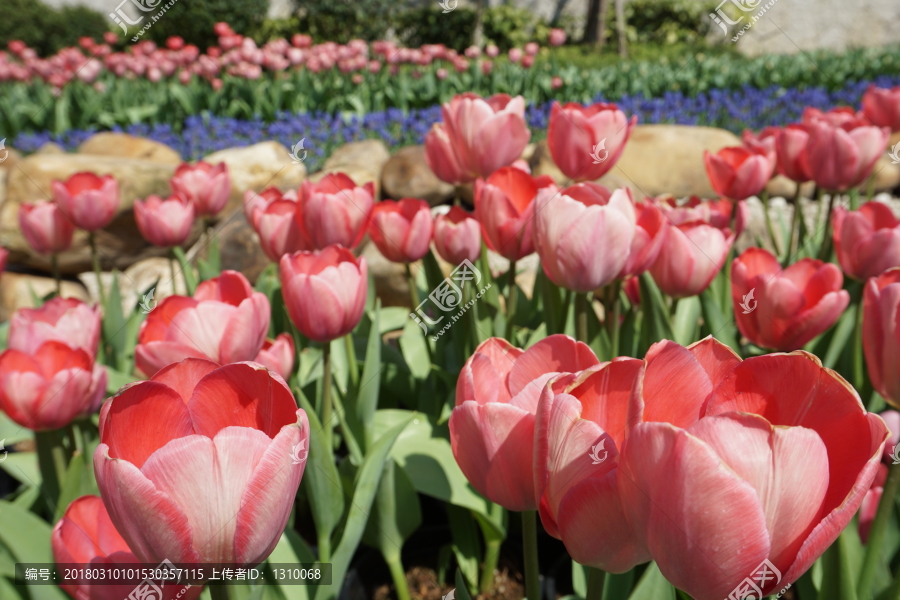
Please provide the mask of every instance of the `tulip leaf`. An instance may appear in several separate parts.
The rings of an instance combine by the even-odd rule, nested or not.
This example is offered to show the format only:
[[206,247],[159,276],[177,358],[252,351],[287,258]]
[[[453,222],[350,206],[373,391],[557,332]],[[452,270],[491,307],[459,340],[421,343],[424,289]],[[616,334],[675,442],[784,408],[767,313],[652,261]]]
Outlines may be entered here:
[[[121,293],[118,281],[118,272],[113,272],[113,279],[108,292],[102,323],[103,340],[105,341],[108,351],[106,355],[106,363],[121,371],[127,371],[125,357],[127,342],[127,322],[123,313]],[[131,318],[135,318],[133,313]]]
[[604,580],[603,600],[627,600],[631,591],[634,586],[635,569],[633,568],[625,573],[616,574],[612,573],[607,573]]
[[[850,305],[840,316],[836,325],[833,329],[827,349],[822,353],[823,347],[819,344],[814,348],[814,352],[819,356],[824,356],[823,361],[823,365],[827,368],[835,368],[848,342],[852,337],[857,324],[857,312],[859,309],[859,305]],[[823,342],[827,334],[820,338]]]
[[464,575],[468,585],[474,588],[478,586],[478,567],[481,560],[481,550],[476,522],[473,517],[471,512],[463,508],[448,504],[446,508],[453,542],[452,547],[460,572]]
[[537,269],[534,291],[535,296],[540,293],[542,317],[546,325],[547,335],[561,333],[564,325],[565,312],[563,303],[564,297],[562,290],[547,277],[542,268]]
[[346,343],[343,337],[333,340],[329,343],[332,374],[332,378],[341,394],[346,396],[349,376],[349,358],[346,349]]
[[856,600],[856,576],[861,565],[862,550],[856,527],[851,526],[844,529],[837,539],[825,552],[822,558],[823,562],[823,575],[818,600]]
[[[397,330],[402,329],[406,323],[410,318],[409,314],[411,311],[404,307],[381,307],[379,316],[379,332],[382,334]],[[374,323],[374,308],[370,316]]]
[[[423,380],[427,377],[431,371],[431,362],[429,356],[429,351],[426,343],[425,336],[418,324],[409,319],[404,326],[403,333],[400,338],[399,342],[401,351],[404,359],[411,372],[416,379]],[[451,324],[449,316],[445,324]]]
[[385,463],[384,468],[363,538],[365,543],[378,549],[382,554],[389,565],[401,565],[401,549],[406,540],[422,524],[422,515],[418,496],[406,472],[389,456]]
[[647,567],[633,592],[628,600],[676,600],[676,589],[669,583],[661,573],[655,562],[651,562]]
[[736,334],[736,328],[733,320],[729,320],[722,312],[713,292],[709,288],[700,294],[700,298],[703,310],[703,314],[705,325],[709,332],[714,338],[727,345],[740,354],[740,347],[738,344]]
[[471,596],[469,592],[464,578],[460,570],[457,569],[455,577],[455,595],[456,600],[472,600]]
[[701,303],[699,298],[697,296],[680,299],[677,304],[672,325],[674,340],[681,345],[686,346],[697,340],[697,333],[701,310]]
[[[268,558],[269,563],[276,564],[280,563],[285,564],[307,564],[316,562],[315,557],[300,536],[291,529],[286,529]],[[285,600],[308,600],[310,596],[309,591],[314,591],[316,587],[301,585],[286,584],[276,580],[280,590]]]
[[643,319],[641,331],[642,335],[642,348],[645,352],[651,345],[664,339],[672,340],[674,336],[666,303],[663,295],[649,274],[645,272],[639,277],[641,302],[641,309],[643,313]]
[[[381,320],[381,303],[379,298],[371,315],[372,321],[368,339],[362,373],[354,404],[351,408],[351,413],[347,415],[349,425],[354,431],[356,437],[363,445],[363,449],[366,453],[372,445],[374,440],[372,436],[372,423],[377,408],[380,391],[382,363],[381,350],[382,345],[380,324]],[[405,323],[410,320],[406,318]]]
[[107,393],[113,395],[117,393],[123,386],[138,380],[134,376],[123,373],[111,367],[106,367],[107,377]]
[[6,600],[25,600],[25,597],[21,596],[12,584],[3,577],[0,577],[0,596]]
[[100,494],[93,476],[93,464],[89,455],[76,451],[70,462],[64,479],[61,483],[62,488],[54,516],[54,521],[59,520],[63,515],[70,504],[76,499],[85,495],[96,495]]
[[[5,500],[0,500],[0,544],[8,548],[18,563],[54,563],[51,549],[51,526],[33,513]],[[43,585],[28,587],[29,596],[33,600],[66,600],[67,596],[57,586]]]
[[587,593],[588,567],[582,565],[574,560],[572,560],[572,572],[571,574],[573,590],[578,597],[582,598],[586,598]]

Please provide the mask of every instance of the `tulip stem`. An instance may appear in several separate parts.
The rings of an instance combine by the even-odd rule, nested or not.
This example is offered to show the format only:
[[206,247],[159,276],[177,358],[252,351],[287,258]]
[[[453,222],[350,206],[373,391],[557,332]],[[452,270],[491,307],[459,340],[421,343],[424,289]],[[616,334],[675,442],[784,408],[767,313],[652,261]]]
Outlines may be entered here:
[[780,256],[781,254],[780,244],[778,239],[775,234],[775,229],[771,219],[769,208],[769,195],[767,190],[761,190],[760,197],[761,201],[762,201],[767,231],[772,243],[776,256]]
[[792,221],[788,252],[784,260],[785,267],[793,258],[800,243],[800,230],[802,219],[802,208],[800,203],[801,199],[801,183],[796,183],[796,191],[794,196]]
[[895,502],[895,497],[900,486],[900,464],[890,465],[888,477],[884,485],[883,491],[876,514],[871,526],[862,566],[860,572],[857,587],[857,595],[860,600],[869,600],[871,596],[871,591],[876,569],[881,560],[881,555],[887,530],[888,521]]
[[508,273],[508,284],[506,308],[507,314],[505,337],[509,341],[514,343],[512,336],[512,330],[513,322],[516,310],[517,295],[517,291],[515,279],[516,275],[517,264],[517,260],[511,260]]
[[348,333],[344,338],[348,362],[351,381],[354,387],[358,385],[359,379],[358,363],[357,361],[352,333]]
[[411,304],[413,305],[411,307],[414,311],[418,306],[420,302],[416,281],[411,271],[410,263],[405,263],[405,268],[408,280],[408,284]]
[[67,454],[61,438],[61,432],[56,430],[38,431],[34,433],[40,471],[42,478],[42,487],[47,497],[54,505],[50,507],[51,514],[57,512],[55,504],[60,496],[67,468]]
[[819,259],[827,262],[831,252],[831,238],[830,231],[832,207],[836,193],[832,191],[829,194],[823,227],[824,232],[819,254]]
[[541,600],[540,595],[540,582],[538,557],[537,536],[536,511],[525,511],[521,512],[522,520],[523,547],[525,578],[525,591],[527,600]]
[[56,285],[56,291],[57,297],[62,297],[61,280],[58,262],[58,254],[51,254],[51,263],[53,275]]
[[620,298],[621,280],[615,279],[610,285],[611,296],[609,300],[609,309],[607,325],[610,339],[610,360],[617,357],[619,354],[620,321],[621,303]]
[[605,580],[605,573],[603,570],[591,567],[587,567],[589,572],[587,586],[586,600],[602,600],[603,596]]
[[172,282],[172,294],[175,295],[177,294],[177,286],[176,279],[177,281],[176,264],[176,259],[174,251],[174,248],[169,248],[169,258],[171,274]]
[[209,589],[210,595],[212,600],[229,600],[230,596],[227,584],[212,583],[208,583],[207,588]]
[[98,292],[101,304],[101,305],[105,310],[106,304],[105,291],[104,291],[101,274],[100,259],[97,247],[95,232],[89,232],[88,237],[91,250],[93,269],[96,276],[98,287]]
[[576,292],[574,300],[575,319],[576,333],[576,337],[579,342],[588,343],[588,319],[589,301],[587,293],[580,293]]
[[410,600],[410,594],[403,566],[399,556],[399,551],[397,551],[395,556],[389,558],[385,557],[395,586],[396,595],[398,600]]
[[325,446],[332,453],[334,449],[332,437],[332,409],[331,386],[331,361],[330,342],[323,343],[323,370],[322,393],[322,406],[321,404],[323,431]]
[[480,593],[485,593],[489,591],[494,581],[494,573],[497,567],[501,547],[503,540],[502,538],[486,540],[485,549],[485,557],[479,587]]

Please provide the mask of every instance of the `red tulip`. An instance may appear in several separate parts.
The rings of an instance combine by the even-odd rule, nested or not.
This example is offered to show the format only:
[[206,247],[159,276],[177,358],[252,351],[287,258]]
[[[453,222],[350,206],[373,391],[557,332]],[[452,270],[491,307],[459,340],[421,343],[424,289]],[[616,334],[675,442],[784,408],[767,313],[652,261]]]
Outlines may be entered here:
[[245,277],[239,272],[226,270],[219,277],[200,283],[192,297],[174,295],[164,298],[141,325],[135,355],[136,366],[146,375],[151,376],[164,367],[189,357],[205,358],[220,364],[252,360],[256,357],[263,346],[270,321],[270,305],[265,295],[254,291]]
[[482,234],[487,247],[510,260],[517,260],[535,251],[532,236],[532,224],[535,198],[539,189],[554,184],[550,176],[533,177],[514,167],[505,167],[498,170],[485,180],[477,179],[474,186],[475,208],[475,215],[481,225]]
[[745,129],[742,134],[742,141],[745,147],[758,154],[762,153],[766,155],[773,173],[777,165],[777,150],[776,146],[778,136],[781,130],[779,127],[769,126],[762,129],[758,135],[749,129]]
[[618,457],[618,485],[627,520],[668,581],[697,600],[722,600],[767,561],[781,573],[780,581],[770,575],[761,587],[764,597],[797,580],[839,535],[853,517],[873,479],[888,430],[879,416],[867,413],[854,389],[834,371],[824,368],[816,357],[803,351],[748,358],[743,362],[728,348],[709,337],[687,349],[667,340],[650,348],[630,402],[625,443]]
[[833,240],[838,260],[844,273],[856,279],[864,281],[894,267],[900,267],[900,222],[888,206],[879,202],[867,202],[857,211],[848,211],[840,207],[835,209],[833,217]]
[[806,166],[812,178],[819,187],[827,190],[842,191],[862,184],[871,173],[875,163],[885,150],[891,132],[887,127],[881,128],[867,125],[860,121],[848,121],[842,126],[831,125],[826,118],[812,120],[809,126],[809,138],[806,151]]
[[630,192],[627,188],[611,192],[599,184],[580,184],[560,191],[554,184],[540,190],[536,201],[534,233],[534,244],[544,270],[549,279],[558,285],[577,292],[588,292],[608,284],[617,277],[626,265],[635,235],[636,217]]
[[888,474],[888,468],[883,462],[879,466],[870,488],[865,495],[859,509],[859,515],[858,534],[863,544],[867,544],[870,530],[878,509],[883,492],[883,488]]
[[[62,342],[50,340],[40,345],[34,352],[27,353],[14,349],[9,349],[0,354],[0,407],[15,423],[33,430],[50,430],[64,427],[80,414],[88,412],[98,383],[95,379],[94,366],[90,354],[79,348],[71,348]],[[105,383],[106,371],[101,369],[96,375],[103,378]]]
[[807,144],[809,140],[809,126],[804,124],[790,124],[779,131],[776,140],[776,148],[778,172],[796,182],[801,183],[812,179],[807,162],[806,154]]
[[357,258],[348,250],[337,244],[316,252],[300,252],[283,256],[280,263],[280,276],[284,301],[291,320],[305,336],[315,341],[328,342],[343,336],[352,331],[360,321],[365,305],[368,289],[368,268],[364,257]]
[[732,283],[731,292],[736,322],[741,333],[757,346],[785,351],[798,349],[831,327],[846,308],[850,300],[848,292],[842,289],[843,277],[836,265],[809,258],[803,259],[782,270],[776,258],[765,249],[751,247],[733,261],[732,268]]
[[614,104],[599,103],[584,107],[577,103],[568,103],[564,105],[554,102],[551,109],[547,134],[547,144],[554,162],[566,176],[577,181],[596,180],[612,169],[621,155],[637,120],[635,115],[629,121],[624,113]]
[[301,229],[312,243],[315,249],[322,249],[333,244],[339,244],[352,250],[360,243],[366,232],[375,196],[374,184],[370,182],[362,186],[357,186],[351,178],[343,173],[327,174],[317,185],[305,180],[300,189],[297,217]]
[[900,268],[894,268],[868,280],[864,288],[863,303],[863,345],[869,376],[873,386],[884,399],[894,407],[900,407],[900,371],[897,367],[900,362],[900,329],[897,317],[900,306]]
[[44,342],[52,340],[62,342],[72,348],[82,349],[91,357],[96,356],[100,335],[102,318],[99,306],[91,306],[77,299],[56,297],[49,300],[37,309],[23,308],[15,311],[10,320],[9,328],[8,347],[32,355]]
[[288,333],[282,333],[273,340],[267,339],[259,353],[254,361],[279,374],[287,381],[293,372],[295,347],[293,337]]
[[192,203],[197,216],[213,216],[219,213],[225,206],[228,201],[231,191],[231,182],[227,166],[223,161],[214,166],[201,160],[193,164],[183,163],[178,167],[170,181],[170,185],[174,194],[180,195]]
[[542,389],[547,382],[560,372],[584,370],[600,364],[588,346],[563,335],[550,335],[525,351],[514,347],[501,338],[490,338],[481,344],[463,366],[456,386],[456,404],[449,421],[451,447],[461,470],[476,490],[490,500],[510,510],[535,510],[539,504],[535,494],[538,488],[532,463],[536,412]]
[[550,30],[549,37],[549,44],[552,46],[560,46],[564,44],[567,38],[567,36],[564,30],[558,28],[554,28]]
[[535,487],[542,522],[547,532],[563,541],[574,561],[615,573],[621,573],[651,558],[629,527],[620,499],[617,478],[619,456],[624,440],[629,395],[643,364],[639,359],[617,358],[612,362],[582,372],[580,376],[565,376],[543,388],[535,420]]
[[772,176],[774,167],[774,161],[770,161],[769,156],[764,149],[740,147],[726,147],[713,154],[708,151],[704,151],[704,161],[708,177],[714,190],[721,196],[735,200],[742,200],[760,193]]
[[657,204],[668,221],[675,225],[679,225],[694,221],[702,221],[720,229],[728,228],[733,226],[735,235],[739,236],[749,218],[748,210],[745,202],[741,201],[735,202],[728,199],[704,200],[694,195],[682,203],[678,203],[672,196],[657,198]]
[[[470,182],[479,177],[486,177],[502,167],[509,165],[520,157],[530,138],[530,133],[524,119],[524,101],[521,96],[513,98],[505,94],[498,94],[484,99],[473,93],[469,92],[456,96],[442,107],[443,123],[434,125],[426,138],[426,160],[437,175],[450,183]],[[449,159],[449,152],[455,158],[455,162]]]
[[142,236],[153,245],[163,247],[179,246],[185,242],[190,234],[194,219],[194,205],[181,196],[174,195],[165,200],[157,196],[150,195],[144,202],[136,198],[134,205],[134,213],[136,222]]
[[297,217],[297,203],[291,201],[278,199],[265,206],[258,204],[254,209],[254,213],[251,222],[259,238],[262,249],[268,258],[273,261],[278,262],[283,255],[302,250],[308,250],[313,246],[301,229]]
[[879,88],[871,84],[862,99],[862,108],[865,115],[872,124],[879,127],[887,127],[894,131],[900,131],[900,85],[892,88]]
[[452,264],[461,264],[466,260],[473,263],[477,260],[481,252],[481,236],[480,225],[474,215],[454,205],[447,213],[438,215],[434,221],[434,244],[438,254],[445,260]]
[[110,223],[116,214],[120,201],[118,184],[112,176],[106,175],[102,177],[90,172],[80,172],[69,177],[65,183],[58,181],[52,181],[52,189],[55,202],[75,226],[90,232],[101,229]]
[[422,200],[408,198],[397,201],[386,200],[376,203],[372,211],[368,234],[381,253],[391,261],[401,263],[413,262],[420,259],[428,253],[433,230],[433,223],[428,203]]
[[93,456],[97,483],[112,521],[139,560],[149,563],[161,562],[256,565],[267,558],[283,534],[305,466],[309,434],[308,421],[282,378],[254,362],[220,366],[209,360],[189,358],[160,370],[151,379],[128,386],[104,404],[100,414],[100,443]]
[[802,115],[802,124],[811,125],[820,121],[827,123],[833,127],[852,128],[869,124],[862,112],[858,112],[853,108],[846,106],[841,106],[833,108],[827,111],[823,111],[814,107],[808,106],[804,108]]
[[283,194],[280,190],[274,187],[270,187],[258,193],[248,189],[244,194],[244,199],[243,210],[245,218],[248,224],[253,224],[253,213],[258,206],[264,210],[268,205],[277,200],[289,200],[293,202],[297,202],[297,192],[293,190]]
[[44,201],[40,201],[33,203],[22,203],[19,208],[19,222],[23,235],[30,246],[37,252],[43,254],[56,254],[68,250],[71,245],[74,231],[74,226],[70,220],[55,203]]

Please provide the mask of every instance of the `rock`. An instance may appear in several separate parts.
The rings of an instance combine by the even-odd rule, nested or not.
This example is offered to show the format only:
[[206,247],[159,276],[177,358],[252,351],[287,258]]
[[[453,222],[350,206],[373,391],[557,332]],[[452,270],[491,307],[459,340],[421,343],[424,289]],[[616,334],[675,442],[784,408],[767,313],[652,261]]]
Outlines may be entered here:
[[[767,184],[766,189],[768,191],[770,198],[780,197],[791,200],[796,196],[796,182],[780,174],[772,178]],[[814,182],[805,182],[801,187],[801,196],[808,198],[814,194],[815,186]]]
[[21,159],[21,153],[10,147],[4,147],[5,143],[0,145],[0,168],[0,172],[4,172],[12,170]]
[[900,144],[900,131],[892,133],[889,139],[889,150],[892,150],[895,145]]
[[278,142],[268,141],[249,146],[229,149],[216,152],[204,157],[204,161],[213,164],[225,162],[229,170],[232,187],[231,198],[220,216],[227,220],[235,211],[242,211],[245,191],[250,190],[258,192],[269,187],[275,187],[285,191],[292,188],[297,188],[306,177],[306,168],[304,164],[293,162],[289,150]]
[[183,161],[178,152],[165,144],[152,140],[123,133],[111,132],[100,132],[90,137],[79,146],[77,152],[85,154],[141,159],[150,161],[178,165]]
[[[382,255],[374,243],[370,241],[363,244],[360,255],[366,258],[369,273],[375,285],[375,293],[381,300],[383,306],[404,306],[409,307],[411,303],[407,275],[404,265],[390,261]],[[418,265],[411,265],[413,273]]]
[[66,150],[61,146],[54,142],[47,142],[41,146],[34,154],[43,155],[58,155],[67,154]]
[[553,160],[546,142],[547,141],[543,140],[535,144],[529,163],[533,176],[549,175],[557,184],[562,185],[566,183],[568,179],[556,165]]
[[333,151],[324,164],[322,170],[331,172],[340,171],[346,167],[357,167],[379,173],[390,158],[390,153],[386,145],[381,140],[369,139],[361,141],[344,144]]
[[320,171],[310,176],[309,180],[314,183],[318,183],[328,175],[335,172],[340,172],[349,176],[358,186],[362,186],[369,182],[373,182],[375,190],[375,200],[378,200],[380,192],[380,173],[369,169],[365,167],[345,165],[336,171]]
[[[891,158],[887,155],[883,155],[876,163],[873,169],[874,177],[874,190],[877,192],[892,190],[900,186],[900,164],[893,163]],[[867,190],[861,188],[861,193],[865,194]]]
[[[4,272],[0,277],[0,322],[7,321],[15,310],[22,308],[35,308],[34,297],[41,298],[56,290],[56,284],[53,278],[10,272]],[[76,282],[62,281],[62,296],[76,298],[86,301],[90,299],[84,288]]]
[[[219,229],[216,235],[219,247],[221,265],[223,270],[228,269],[238,271],[245,275],[251,283],[255,283],[260,274],[270,263],[268,258],[263,251],[256,233],[246,221],[243,213],[240,213]],[[201,257],[205,255],[205,250],[200,252]]]
[[[168,258],[160,257],[152,257],[140,261],[130,266],[123,272],[101,272],[101,279],[105,294],[108,299],[114,282],[117,278],[123,312],[127,317],[133,311],[144,306],[154,309],[158,302],[174,293],[185,295],[187,291],[179,263],[175,262],[175,283],[173,287],[172,264]],[[92,302],[100,302],[97,279],[95,272],[85,272],[77,276],[86,288]]]
[[411,198],[419,198],[427,201],[432,207],[450,200],[454,197],[454,186],[438,179],[431,170],[425,160],[424,146],[408,146],[397,151],[384,166],[381,173],[381,179],[384,195],[392,199]]

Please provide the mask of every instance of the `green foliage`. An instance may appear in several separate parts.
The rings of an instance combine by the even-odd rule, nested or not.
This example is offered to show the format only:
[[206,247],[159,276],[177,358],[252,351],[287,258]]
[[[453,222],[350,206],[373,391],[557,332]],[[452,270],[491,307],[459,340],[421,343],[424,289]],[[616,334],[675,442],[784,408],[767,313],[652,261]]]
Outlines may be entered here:
[[21,40],[34,49],[42,56],[50,55],[67,46],[77,45],[78,38],[84,36],[91,37],[99,41],[104,32],[108,31],[110,23],[102,14],[83,6],[69,6],[58,9],[46,5],[36,0],[3,0],[3,15],[0,19],[0,48],[5,48],[11,40]]
[[495,43],[503,52],[515,46],[520,48],[530,41],[535,41],[545,44],[549,33],[549,26],[541,19],[536,18],[534,14],[527,10],[509,5],[498,5],[484,11],[483,31],[485,40]]
[[[249,33],[260,27],[265,19],[269,6],[269,0],[178,0],[144,35],[142,39],[150,39],[159,44],[164,43],[167,38],[173,36],[180,36],[188,43],[194,44],[203,49],[217,43],[217,37],[213,29],[215,23],[222,21],[227,22],[235,32],[242,34]],[[129,31],[132,37],[138,28]],[[141,25],[146,25],[146,19]]]
[[[629,42],[651,43],[668,45],[678,43],[694,43],[701,42],[709,30],[711,21],[707,15],[715,9],[715,3],[686,0],[635,0],[625,4],[625,14],[627,26],[626,33]],[[615,40],[615,28],[614,3],[610,3],[611,11],[607,21],[609,26],[607,39]]]
[[396,34],[403,44],[412,47],[417,47],[423,44],[443,44],[450,48],[462,51],[471,44],[473,31],[475,26],[476,14],[472,9],[460,7],[449,13],[443,13],[438,6],[428,6],[407,10],[395,15],[394,20]]
[[395,0],[297,0],[299,10],[301,31],[310,34],[316,42],[334,41],[340,43],[346,43],[352,39],[361,39],[369,41],[383,39],[391,25],[391,16],[404,7],[403,3]]

